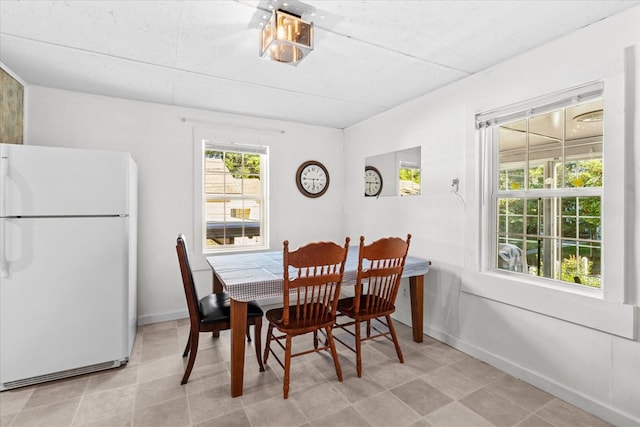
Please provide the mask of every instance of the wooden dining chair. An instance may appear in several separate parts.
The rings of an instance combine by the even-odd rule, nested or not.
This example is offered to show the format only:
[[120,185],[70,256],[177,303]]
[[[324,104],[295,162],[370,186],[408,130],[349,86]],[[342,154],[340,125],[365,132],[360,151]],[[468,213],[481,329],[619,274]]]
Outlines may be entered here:
[[[289,253],[289,241],[284,241],[283,266],[283,307],[269,310],[265,313],[269,323],[263,362],[266,364],[270,353],[284,369],[283,390],[284,399],[288,398],[290,379],[291,358],[324,350],[330,350],[338,379],[342,382],[342,373],[331,331],[336,319],[336,307],[340,292],[350,238],[346,237],[344,247],[332,242],[312,242]],[[313,332],[314,344],[313,348],[292,353],[292,337]],[[323,330],[327,337],[324,346],[318,346],[317,330]],[[277,343],[284,352],[284,364],[272,347]]]
[[[180,234],[177,239],[176,247],[189,314],[190,322],[190,331],[183,357],[189,356],[188,363],[181,384],[187,383],[195,361],[199,342],[199,333],[204,332],[218,332],[231,329],[230,314],[230,299],[227,293],[212,293],[200,299],[197,293],[190,264],[187,246],[184,235]],[[254,325],[255,339],[255,349],[260,371],[264,371],[261,355],[261,332],[263,311],[255,301],[248,302],[247,337],[248,341],[251,341],[249,329],[249,325]]]
[[[358,377],[362,376],[362,341],[384,336],[393,341],[399,361],[403,364],[403,357],[395,329],[390,315],[395,311],[395,302],[398,292],[404,266],[410,243],[411,235],[408,233],[406,241],[398,237],[382,238],[368,245],[364,244],[364,237],[360,237],[359,253],[357,277],[354,296],[340,299],[338,303],[338,320],[344,316],[352,320],[342,323],[338,323],[334,326],[344,330],[355,337],[355,348],[337,336],[335,339],[356,353],[356,364]],[[386,330],[378,329],[371,323],[375,320],[385,326]],[[366,321],[366,336],[362,337],[361,325]],[[372,328],[377,332],[373,336],[371,333]]]

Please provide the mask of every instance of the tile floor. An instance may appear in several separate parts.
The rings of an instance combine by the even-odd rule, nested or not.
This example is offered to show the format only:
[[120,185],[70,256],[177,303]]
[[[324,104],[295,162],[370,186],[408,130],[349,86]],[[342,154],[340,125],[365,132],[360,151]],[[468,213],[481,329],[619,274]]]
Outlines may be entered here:
[[139,328],[132,359],[125,367],[0,393],[0,426],[114,426],[213,426],[234,427],[333,426],[412,427],[435,426],[605,426],[609,424],[555,397],[429,337],[419,344],[412,341],[410,327],[397,323],[406,363],[398,363],[392,343],[385,339],[364,344],[364,369],[362,378],[356,377],[353,353],[338,344],[344,381],[338,383],[330,356],[324,353],[315,353],[293,359],[290,398],[282,400],[282,369],[273,359],[265,372],[259,374],[253,347],[247,346],[246,356],[244,396],[233,399],[229,396],[229,332],[224,332],[215,340],[203,333],[194,369],[187,386],[180,385],[185,360],[181,356],[189,328],[187,319],[147,325]]

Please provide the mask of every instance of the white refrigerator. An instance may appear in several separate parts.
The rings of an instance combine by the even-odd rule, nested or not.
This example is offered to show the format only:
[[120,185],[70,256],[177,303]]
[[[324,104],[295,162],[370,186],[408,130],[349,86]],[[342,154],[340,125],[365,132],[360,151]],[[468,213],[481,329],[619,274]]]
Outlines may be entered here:
[[129,153],[23,145],[0,144],[0,390],[8,389],[120,366],[130,358],[136,330],[137,222],[137,168]]

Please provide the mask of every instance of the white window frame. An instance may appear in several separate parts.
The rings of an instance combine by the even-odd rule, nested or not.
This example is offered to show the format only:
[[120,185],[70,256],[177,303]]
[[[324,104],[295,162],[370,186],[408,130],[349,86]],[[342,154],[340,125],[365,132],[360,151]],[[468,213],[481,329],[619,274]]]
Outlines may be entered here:
[[[194,192],[193,196],[194,204],[194,250],[201,254],[208,255],[220,253],[245,252],[258,251],[269,249],[269,203],[268,166],[269,162],[268,145],[264,144],[264,138],[253,135],[246,135],[241,132],[230,132],[223,130],[207,128],[194,128]],[[261,155],[261,180],[262,190],[261,211],[261,232],[262,244],[247,246],[224,245],[219,248],[206,248],[206,241],[204,175],[204,152],[208,149],[216,149],[222,151],[230,151],[252,153]]]
[[[626,270],[623,263],[628,262],[626,248],[630,237],[625,235],[625,218],[627,207],[624,187],[625,169],[625,129],[624,125],[625,83],[623,76],[611,78],[484,113],[476,115],[474,120],[477,167],[469,169],[478,185],[477,218],[469,217],[469,224],[478,228],[469,243],[470,247],[475,247],[478,251],[469,251],[468,268],[462,270],[462,291],[471,294],[550,316],[634,340],[638,333],[636,329],[636,308],[628,303],[626,279]],[[602,289],[595,291],[586,287],[558,286],[558,280],[553,282],[528,275],[497,272],[493,269],[495,218],[492,212],[491,190],[494,165],[492,147],[487,145],[489,131],[479,123],[500,118],[506,122],[514,115],[531,108],[536,115],[544,111],[535,111],[535,106],[547,106],[551,109],[556,109],[554,104],[594,90],[604,90],[603,103],[605,113],[603,154],[604,170],[601,205],[602,213]],[[617,167],[606,167],[613,164]]]

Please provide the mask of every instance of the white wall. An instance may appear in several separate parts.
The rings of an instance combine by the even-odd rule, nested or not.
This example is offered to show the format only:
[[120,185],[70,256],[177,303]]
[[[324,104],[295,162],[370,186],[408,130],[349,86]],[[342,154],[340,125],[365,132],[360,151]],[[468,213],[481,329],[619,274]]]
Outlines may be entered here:
[[[424,96],[345,130],[345,223],[347,235],[365,234],[369,240],[382,235],[413,233],[411,254],[432,259],[433,265],[425,280],[425,332],[434,336],[582,407],[618,425],[640,425],[640,343],[637,336],[640,299],[640,201],[635,194],[640,185],[640,117],[638,106],[640,94],[640,7],[603,21]],[[605,80],[605,144],[611,144],[606,166],[617,188],[606,188],[608,200],[618,199],[617,204],[610,202],[604,214],[620,216],[621,221],[610,228],[604,251],[622,253],[626,259],[609,259],[608,277],[625,278],[626,305],[545,290],[547,299],[538,298],[536,311],[498,302],[492,295],[480,296],[498,280],[479,271],[480,212],[479,169],[480,159],[474,120],[476,114],[598,80]],[[374,199],[362,197],[362,174],[365,156],[422,145],[422,196],[416,197]],[[525,283],[511,283],[512,301],[529,291]],[[409,320],[408,300],[400,298],[398,317]],[[461,199],[450,192],[451,180],[459,177]],[[562,298],[576,303],[563,306],[570,314],[566,316],[555,307]],[[625,338],[606,332],[610,327],[631,337]],[[620,200],[626,195],[626,211]]]
[[[194,186],[193,127],[206,127],[225,135],[255,138],[270,145],[270,243],[272,248],[281,248],[283,240],[288,239],[294,247],[308,241],[330,239],[340,242],[344,240],[342,217],[343,207],[343,181],[342,134],[339,130],[201,111],[30,86],[29,113],[30,120],[26,132],[26,144],[118,150],[130,152],[137,163],[139,174],[138,295],[138,312],[140,324],[187,316],[175,247],[176,236],[183,232],[192,243],[194,238],[193,191]],[[295,185],[295,174],[299,164],[312,159],[319,160],[328,168],[330,175],[330,188],[321,198],[313,199],[302,196]],[[193,262],[200,271],[195,275],[200,292],[206,292],[211,286],[210,270],[204,259],[196,256]],[[185,117],[191,121],[181,121]]]

